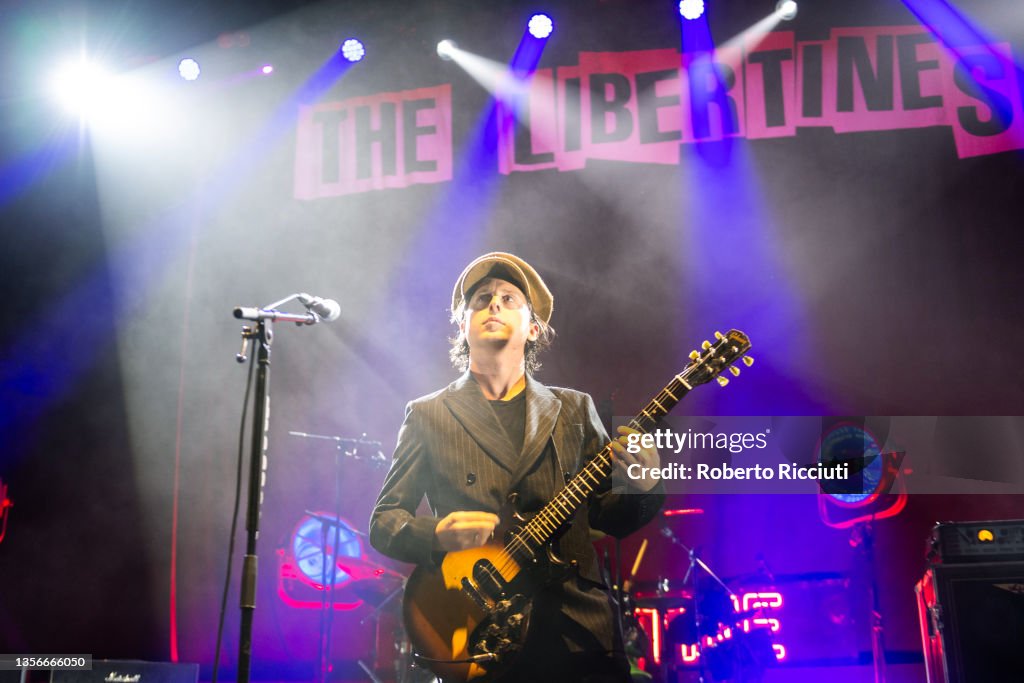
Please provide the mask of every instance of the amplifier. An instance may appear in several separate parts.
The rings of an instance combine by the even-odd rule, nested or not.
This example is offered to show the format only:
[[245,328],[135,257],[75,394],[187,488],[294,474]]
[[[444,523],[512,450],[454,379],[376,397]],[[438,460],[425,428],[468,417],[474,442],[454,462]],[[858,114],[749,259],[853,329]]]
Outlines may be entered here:
[[151,662],[133,660],[93,660],[93,669],[88,671],[53,671],[50,683],[197,683],[199,675],[199,664]]
[[1003,520],[999,521],[955,522],[937,523],[933,529],[928,551],[928,562],[946,564],[1006,561],[1024,561],[1024,520]]
[[966,683],[1024,681],[1024,562],[1001,562],[952,565],[933,565],[916,585],[917,601],[928,683]]

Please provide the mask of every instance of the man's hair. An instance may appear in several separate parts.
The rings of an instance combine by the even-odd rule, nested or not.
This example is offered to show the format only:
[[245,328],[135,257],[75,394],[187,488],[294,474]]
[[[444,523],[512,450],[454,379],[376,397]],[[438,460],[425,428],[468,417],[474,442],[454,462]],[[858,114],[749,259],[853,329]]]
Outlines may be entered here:
[[[539,353],[550,346],[555,336],[555,331],[553,327],[539,319],[535,313],[531,304],[527,304],[530,311],[530,322],[538,325],[540,333],[536,341],[526,341],[524,352],[525,370],[531,375],[535,373],[542,367],[538,357]],[[461,324],[467,312],[468,308],[465,301],[452,313],[451,321],[460,327],[458,334],[449,340],[451,344],[449,355],[452,365],[462,372],[468,370],[470,363],[470,351],[468,342],[461,328]]]

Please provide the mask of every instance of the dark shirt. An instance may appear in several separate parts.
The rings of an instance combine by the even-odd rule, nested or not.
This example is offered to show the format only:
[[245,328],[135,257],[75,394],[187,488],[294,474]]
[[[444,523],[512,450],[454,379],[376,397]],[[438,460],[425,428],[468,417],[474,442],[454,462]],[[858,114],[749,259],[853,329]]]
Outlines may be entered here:
[[524,440],[526,420],[526,392],[522,391],[510,400],[494,400],[488,401],[496,414],[516,452],[521,452]]

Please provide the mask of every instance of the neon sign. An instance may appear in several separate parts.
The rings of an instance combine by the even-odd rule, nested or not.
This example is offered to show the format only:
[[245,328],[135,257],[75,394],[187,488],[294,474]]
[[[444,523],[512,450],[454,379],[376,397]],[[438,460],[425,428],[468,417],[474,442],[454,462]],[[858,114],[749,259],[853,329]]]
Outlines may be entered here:
[[[784,604],[784,596],[778,591],[759,591],[730,596],[735,615],[748,615],[731,624],[720,624],[715,635],[704,635],[703,648],[712,648],[731,640],[735,637],[735,629],[742,629],[744,634],[759,629],[767,630],[772,636],[772,649],[778,662],[784,661],[788,654],[786,646],[777,641],[783,627],[781,611]],[[658,608],[638,607],[634,611],[637,621],[650,638],[653,659],[656,664],[661,664],[665,653],[665,636],[671,622],[685,613],[688,608],[683,607],[666,609],[663,614]],[[676,644],[678,662],[684,665],[692,665],[699,661],[701,649],[698,642],[684,642]],[[758,616],[752,616],[750,612],[756,612]]]

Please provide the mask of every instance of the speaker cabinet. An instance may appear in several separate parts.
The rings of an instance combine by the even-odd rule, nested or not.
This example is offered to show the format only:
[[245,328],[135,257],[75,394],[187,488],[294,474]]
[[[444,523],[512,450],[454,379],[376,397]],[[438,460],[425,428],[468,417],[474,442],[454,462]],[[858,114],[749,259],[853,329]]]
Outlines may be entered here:
[[986,563],[931,566],[916,586],[918,609],[928,679],[928,683],[975,683],[991,681],[1024,681],[1024,562]]
[[88,671],[54,671],[51,677],[51,683],[197,683],[199,675],[199,664],[152,662],[129,660],[94,660],[92,670]]

